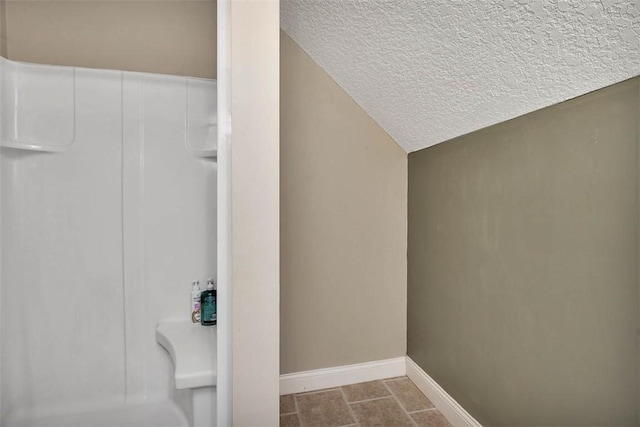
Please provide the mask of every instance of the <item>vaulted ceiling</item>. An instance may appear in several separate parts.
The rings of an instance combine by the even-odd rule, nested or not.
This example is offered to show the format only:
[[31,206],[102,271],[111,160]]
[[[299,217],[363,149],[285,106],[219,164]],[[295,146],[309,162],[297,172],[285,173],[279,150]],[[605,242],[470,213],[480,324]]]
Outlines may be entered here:
[[442,0],[281,0],[281,26],[340,86],[409,153],[447,140],[589,92],[640,74],[640,0],[550,0],[504,0],[500,1]]

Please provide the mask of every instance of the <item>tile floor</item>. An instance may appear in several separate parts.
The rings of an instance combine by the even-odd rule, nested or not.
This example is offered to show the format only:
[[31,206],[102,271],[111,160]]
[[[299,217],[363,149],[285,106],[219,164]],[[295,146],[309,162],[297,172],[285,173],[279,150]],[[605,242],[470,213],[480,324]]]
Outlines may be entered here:
[[402,377],[383,380],[373,381],[318,391],[280,396],[280,427],[306,426],[333,427],[345,426],[380,427],[402,426],[435,427],[451,427],[446,419],[407,377]]

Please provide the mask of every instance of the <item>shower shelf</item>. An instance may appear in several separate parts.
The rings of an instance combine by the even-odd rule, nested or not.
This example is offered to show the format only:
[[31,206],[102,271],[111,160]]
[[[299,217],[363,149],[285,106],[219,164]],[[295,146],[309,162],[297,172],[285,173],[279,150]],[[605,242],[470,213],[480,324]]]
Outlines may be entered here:
[[187,125],[186,146],[196,157],[217,157],[217,82],[213,80],[194,78],[187,78],[186,82],[187,98],[186,119]]
[[[200,146],[192,144],[192,140],[196,139],[193,134],[194,134],[198,131],[191,129],[196,126],[190,126],[187,136],[187,146],[192,153],[197,157],[217,157],[217,125],[209,125],[205,135],[201,135],[198,139],[205,142],[204,144]],[[200,133],[205,133],[201,131]]]
[[213,158],[217,157],[217,150],[215,147],[214,149],[206,150],[191,150],[193,154],[197,157],[208,158]]
[[12,141],[0,140],[0,147],[3,147],[17,149],[32,151],[43,152],[57,153],[64,152],[70,149],[73,143],[73,142],[66,145],[55,145],[35,144],[27,142],[16,142]]
[[45,152],[62,152],[70,149],[75,140],[75,68],[23,63],[0,59],[0,131],[0,146],[25,150]]

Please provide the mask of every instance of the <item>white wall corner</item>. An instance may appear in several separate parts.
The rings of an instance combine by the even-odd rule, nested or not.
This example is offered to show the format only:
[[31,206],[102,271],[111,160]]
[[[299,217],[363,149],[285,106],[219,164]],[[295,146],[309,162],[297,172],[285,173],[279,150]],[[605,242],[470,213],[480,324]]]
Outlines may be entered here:
[[457,402],[434,380],[408,356],[406,358],[406,374],[411,380],[431,401],[435,406],[447,419],[453,426],[459,426],[482,427],[482,425],[476,420]]
[[231,138],[227,153],[231,155],[231,269],[230,273],[231,285],[226,298],[231,297],[232,314],[232,332],[232,378],[232,423],[236,426],[278,425],[279,419],[279,399],[280,279],[280,196],[279,192],[280,162],[279,104],[280,58],[279,0],[249,1],[234,1],[229,4],[230,60]]

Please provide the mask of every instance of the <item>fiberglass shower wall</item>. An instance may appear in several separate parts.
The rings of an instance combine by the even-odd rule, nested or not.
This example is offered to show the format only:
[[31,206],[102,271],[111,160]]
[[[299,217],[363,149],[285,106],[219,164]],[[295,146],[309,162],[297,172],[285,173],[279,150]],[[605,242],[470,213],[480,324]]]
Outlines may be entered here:
[[0,59],[0,361],[1,377],[0,417],[4,422],[25,417],[100,408],[138,399],[164,399],[172,392],[170,358],[155,341],[155,326],[161,319],[189,317],[190,282],[216,276],[216,82],[209,80],[126,72],[22,64]]

